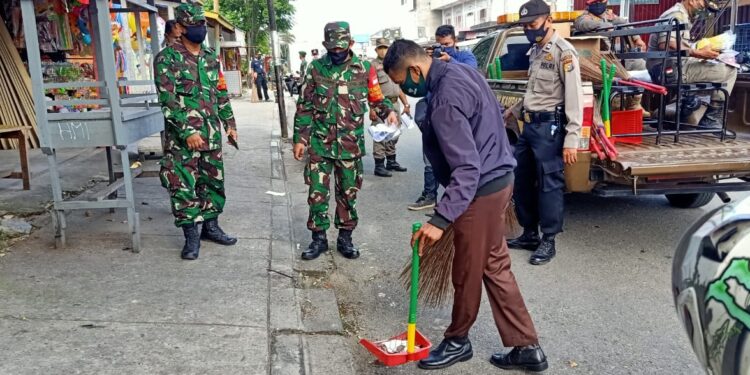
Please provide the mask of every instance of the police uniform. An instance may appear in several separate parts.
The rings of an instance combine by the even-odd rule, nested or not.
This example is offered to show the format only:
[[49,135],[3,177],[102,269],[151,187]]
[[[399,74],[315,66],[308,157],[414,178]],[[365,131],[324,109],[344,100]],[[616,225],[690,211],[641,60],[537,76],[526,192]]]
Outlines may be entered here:
[[[563,196],[565,185],[564,174],[563,148],[578,149],[583,115],[582,86],[577,51],[554,30],[551,39],[543,47],[535,42],[528,53],[530,60],[529,77],[523,101],[513,110],[524,121],[523,131],[514,151],[517,162],[514,197],[518,219],[524,230],[524,236],[508,242],[510,247],[523,248],[536,251],[529,261],[533,264],[545,264],[555,255],[554,236],[563,230]],[[521,7],[521,14],[549,15],[549,6],[541,0],[533,0]],[[545,236],[540,241],[538,235],[539,228]],[[526,16],[532,20],[537,16]]]
[[[390,171],[404,172],[408,171],[396,161],[397,156],[396,147],[399,138],[397,138],[386,141],[378,142],[373,141],[373,155],[375,163],[375,175],[383,177],[391,177]],[[370,61],[371,65],[377,72],[377,76],[383,95],[390,101],[395,112],[400,113],[401,108],[399,100],[402,93],[399,85],[392,81],[389,76],[385,73],[383,66],[383,61],[378,56]],[[376,48],[387,48],[391,45],[386,38],[378,38],[376,41]],[[382,123],[382,120],[377,119],[371,123],[375,125]]]
[[[682,58],[683,83],[707,82],[718,83],[724,83],[726,91],[731,94],[737,78],[737,69],[722,63],[691,57]],[[683,42],[682,50],[689,50],[691,38],[690,32],[692,25],[690,14],[680,1],[661,15],[659,19],[675,19],[686,26],[680,35]],[[713,91],[710,105],[699,125],[707,127],[721,127],[722,113],[726,98],[719,91]],[[647,67],[654,82],[661,82],[661,77],[663,70],[663,59],[647,59]],[[648,48],[650,51],[665,50],[659,45],[668,43],[666,33],[654,33],[649,38]],[[677,59],[671,59],[670,64],[675,64]]]
[[[171,207],[175,220],[175,225],[183,229],[186,239],[182,255],[184,259],[197,259],[200,245],[199,237],[227,245],[237,243],[236,238],[226,235],[218,225],[218,217],[222,213],[225,202],[221,125],[228,131],[237,127],[227,92],[219,88],[219,62],[214,51],[202,45],[196,56],[182,42],[175,42],[158,53],[154,62],[155,80],[158,96],[165,118],[165,145],[164,156],[161,162],[160,177],[162,184],[170,194]],[[175,20],[187,28],[205,28],[205,17],[201,7],[190,4],[182,4],[175,9]],[[199,136],[204,143],[197,149],[188,148],[187,138]],[[203,223],[200,235],[196,225]]]
[[[629,23],[626,19],[615,14],[610,9],[599,15],[597,15],[585,9],[582,14],[575,19],[574,24],[574,28],[577,32],[584,33],[594,32],[603,29],[609,29],[615,26]],[[625,60],[625,68],[630,71],[646,69],[645,60],[640,59]],[[586,2],[589,5],[601,3],[606,4],[606,0],[590,0]],[[634,43],[641,40],[640,36],[636,35],[628,38]]]

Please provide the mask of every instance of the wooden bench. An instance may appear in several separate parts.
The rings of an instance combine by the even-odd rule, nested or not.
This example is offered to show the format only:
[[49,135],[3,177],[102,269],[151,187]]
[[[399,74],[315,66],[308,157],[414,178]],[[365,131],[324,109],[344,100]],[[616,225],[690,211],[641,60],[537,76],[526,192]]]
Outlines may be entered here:
[[17,142],[20,158],[21,172],[12,172],[4,178],[22,179],[23,183],[23,190],[30,190],[30,175],[28,163],[27,144],[27,131],[31,128],[22,126],[20,127],[7,126],[0,124],[0,139],[15,139]]

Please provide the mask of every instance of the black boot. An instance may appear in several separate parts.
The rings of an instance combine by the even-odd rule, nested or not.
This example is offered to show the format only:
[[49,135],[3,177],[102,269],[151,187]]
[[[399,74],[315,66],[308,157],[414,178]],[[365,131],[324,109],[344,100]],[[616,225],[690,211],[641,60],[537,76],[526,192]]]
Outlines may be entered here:
[[548,367],[548,363],[545,355],[538,344],[521,347],[514,347],[509,353],[499,353],[495,354],[491,357],[490,362],[497,367],[508,370],[513,369],[520,369],[528,371],[539,372],[546,370]]
[[716,102],[712,101],[700,121],[698,127],[702,129],[715,129],[720,130],[723,125],[723,114],[724,102]]
[[343,256],[348,259],[355,259],[360,256],[360,252],[353,244],[351,235],[353,234],[351,230],[340,229],[337,241],[337,251]]
[[508,247],[514,249],[523,249],[527,250],[534,251],[539,247],[540,243],[540,239],[537,231],[524,229],[523,233],[520,237],[513,239],[507,241]]
[[550,236],[544,235],[538,247],[535,251],[531,256],[529,262],[533,265],[541,265],[545,264],[549,262],[553,259],[556,254],[555,241],[554,235]]
[[431,351],[428,357],[418,362],[418,367],[422,369],[433,370],[446,368],[456,363],[467,361],[473,357],[473,353],[471,344],[468,338],[458,339],[450,339],[446,338],[440,343],[438,347]]
[[392,173],[387,170],[385,166],[385,159],[375,159],[375,168],[374,173],[376,176],[383,177],[392,177]]
[[396,155],[391,155],[393,156],[387,156],[387,162],[386,169],[389,171],[402,172],[406,172],[407,168],[400,166],[400,165],[396,160]]
[[211,241],[223,245],[233,245],[237,243],[237,238],[227,234],[219,227],[217,219],[210,219],[203,222],[203,228],[201,232],[201,239]]
[[328,251],[328,243],[327,236],[325,231],[318,231],[312,233],[312,241],[306,250],[300,255],[303,260],[313,260],[319,257],[324,252]]
[[198,228],[196,224],[191,224],[187,225],[183,225],[182,227],[185,238],[185,244],[182,250],[181,255],[182,259],[187,260],[193,260],[197,259],[199,255],[200,245],[200,236]]

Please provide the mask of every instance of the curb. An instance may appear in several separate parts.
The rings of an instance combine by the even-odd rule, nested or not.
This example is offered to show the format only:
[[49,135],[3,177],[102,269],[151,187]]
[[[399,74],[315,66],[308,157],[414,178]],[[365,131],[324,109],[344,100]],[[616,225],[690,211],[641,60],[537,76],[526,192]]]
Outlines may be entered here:
[[[272,239],[268,271],[269,305],[269,374],[277,375],[298,374],[353,374],[353,358],[348,346],[334,290],[325,287],[326,283],[310,283],[305,280],[326,278],[330,272],[330,262],[323,260],[303,263],[298,261],[298,251],[299,243],[294,234],[293,203],[283,156],[285,144],[278,130],[273,130],[270,146],[272,169],[271,189],[285,196],[274,196],[272,207]],[[328,348],[338,348],[332,351]]]

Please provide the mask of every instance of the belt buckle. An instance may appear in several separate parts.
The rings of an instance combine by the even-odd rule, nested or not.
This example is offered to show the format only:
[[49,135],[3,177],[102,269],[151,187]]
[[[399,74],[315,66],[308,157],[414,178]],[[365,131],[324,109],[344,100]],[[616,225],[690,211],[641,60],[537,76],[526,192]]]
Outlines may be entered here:
[[527,112],[524,112],[524,121],[527,123],[532,123],[531,114]]

